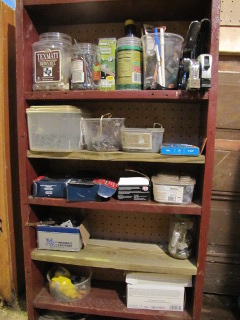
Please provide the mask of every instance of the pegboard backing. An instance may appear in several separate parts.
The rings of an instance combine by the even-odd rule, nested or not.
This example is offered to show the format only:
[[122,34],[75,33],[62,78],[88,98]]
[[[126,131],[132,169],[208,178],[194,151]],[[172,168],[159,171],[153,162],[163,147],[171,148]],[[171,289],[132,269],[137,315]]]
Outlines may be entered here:
[[110,281],[125,282],[126,272],[127,271],[121,270],[110,269],[96,268],[92,268],[93,275],[92,278],[95,279],[99,280]]
[[220,24],[222,26],[240,26],[240,1],[238,0],[221,0],[221,5]]
[[201,107],[196,104],[164,103],[152,102],[154,103],[140,102],[100,102],[97,101],[93,103],[81,103],[80,107],[85,108],[95,117],[99,117],[107,113],[111,113],[113,117],[120,117],[125,118],[125,126],[135,128],[149,128],[153,127],[154,123],[160,123],[165,128],[164,137],[163,136],[164,142],[189,143],[197,145],[199,144],[200,130],[200,125]]
[[141,213],[137,212],[133,214],[133,213],[113,211],[99,211],[89,210],[86,218],[91,234],[91,238],[97,239],[101,239],[123,241],[127,241],[145,243],[150,243],[165,244],[168,242],[169,216],[152,214],[148,213]]
[[[100,24],[83,24],[64,26],[52,26],[49,31],[60,32],[65,33],[69,35],[78,42],[89,42],[97,44],[99,38],[110,37],[114,37],[117,39],[124,37],[124,22],[122,23]],[[187,30],[190,22],[186,21],[178,21],[174,22],[170,21],[163,21],[161,22],[146,22],[146,24],[157,26],[163,25],[167,27],[166,32],[174,33],[182,35],[184,37],[186,36]],[[141,24],[136,23],[137,31],[138,35],[141,36]]]

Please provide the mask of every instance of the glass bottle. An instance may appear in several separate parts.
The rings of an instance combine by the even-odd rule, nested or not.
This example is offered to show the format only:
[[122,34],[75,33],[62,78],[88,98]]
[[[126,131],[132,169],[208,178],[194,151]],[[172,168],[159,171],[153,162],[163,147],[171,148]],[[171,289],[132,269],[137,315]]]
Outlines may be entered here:
[[177,215],[173,217],[172,218],[170,222],[169,240],[168,249],[171,256],[178,259],[187,259],[192,256],[193,251],[194,239],[194,221],[192,217],[188,217],[178,216]]

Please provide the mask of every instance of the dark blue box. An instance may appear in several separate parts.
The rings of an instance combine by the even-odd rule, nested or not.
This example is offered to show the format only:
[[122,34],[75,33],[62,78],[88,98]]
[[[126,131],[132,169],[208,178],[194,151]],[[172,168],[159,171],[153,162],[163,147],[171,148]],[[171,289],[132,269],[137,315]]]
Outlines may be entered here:
[[108,180],[102,179],[83,178],[81,179],[72,179],[68,182],[67,189],[67,201],[102,201],[102,200],[110,198],[116,192],[117,184]]
[[70,178],[50,178],[45,176],[41,176],[39,177],[33,181],[32,189],[32,193],[33,197],[40,197],[59,198],[66,198],[66,188],[67,184],[70,180]]

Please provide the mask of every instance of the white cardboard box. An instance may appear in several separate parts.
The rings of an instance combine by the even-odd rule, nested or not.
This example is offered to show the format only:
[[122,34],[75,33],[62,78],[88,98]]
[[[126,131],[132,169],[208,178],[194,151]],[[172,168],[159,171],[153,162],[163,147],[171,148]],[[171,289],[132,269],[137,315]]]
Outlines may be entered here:
[[84,244],[85,246],[90,236],[85,226],[82,223],[78,228],[74,227],[71,228],[67,227],[54,226],[44,225],[40,225],[36,227],[37,233],[37,239],[38,249],[52,250],[67,251],[80,251]]
[[185,294],[185,287],[192,287],[192,277],[190,276],[167,275],[163,274],[139,273],[128,273],[126,277],[127,287],[127,308],[159,310],[182,311],[184,310]]

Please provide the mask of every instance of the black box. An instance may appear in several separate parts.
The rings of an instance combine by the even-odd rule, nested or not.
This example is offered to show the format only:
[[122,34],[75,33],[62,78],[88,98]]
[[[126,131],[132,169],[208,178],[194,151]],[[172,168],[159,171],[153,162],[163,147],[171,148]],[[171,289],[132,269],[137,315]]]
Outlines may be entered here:
[[118,185],[117,200],[134,201],[149,201],[151,198],[151,183],[149,178],[147,177],[124,177],[119,179]]

